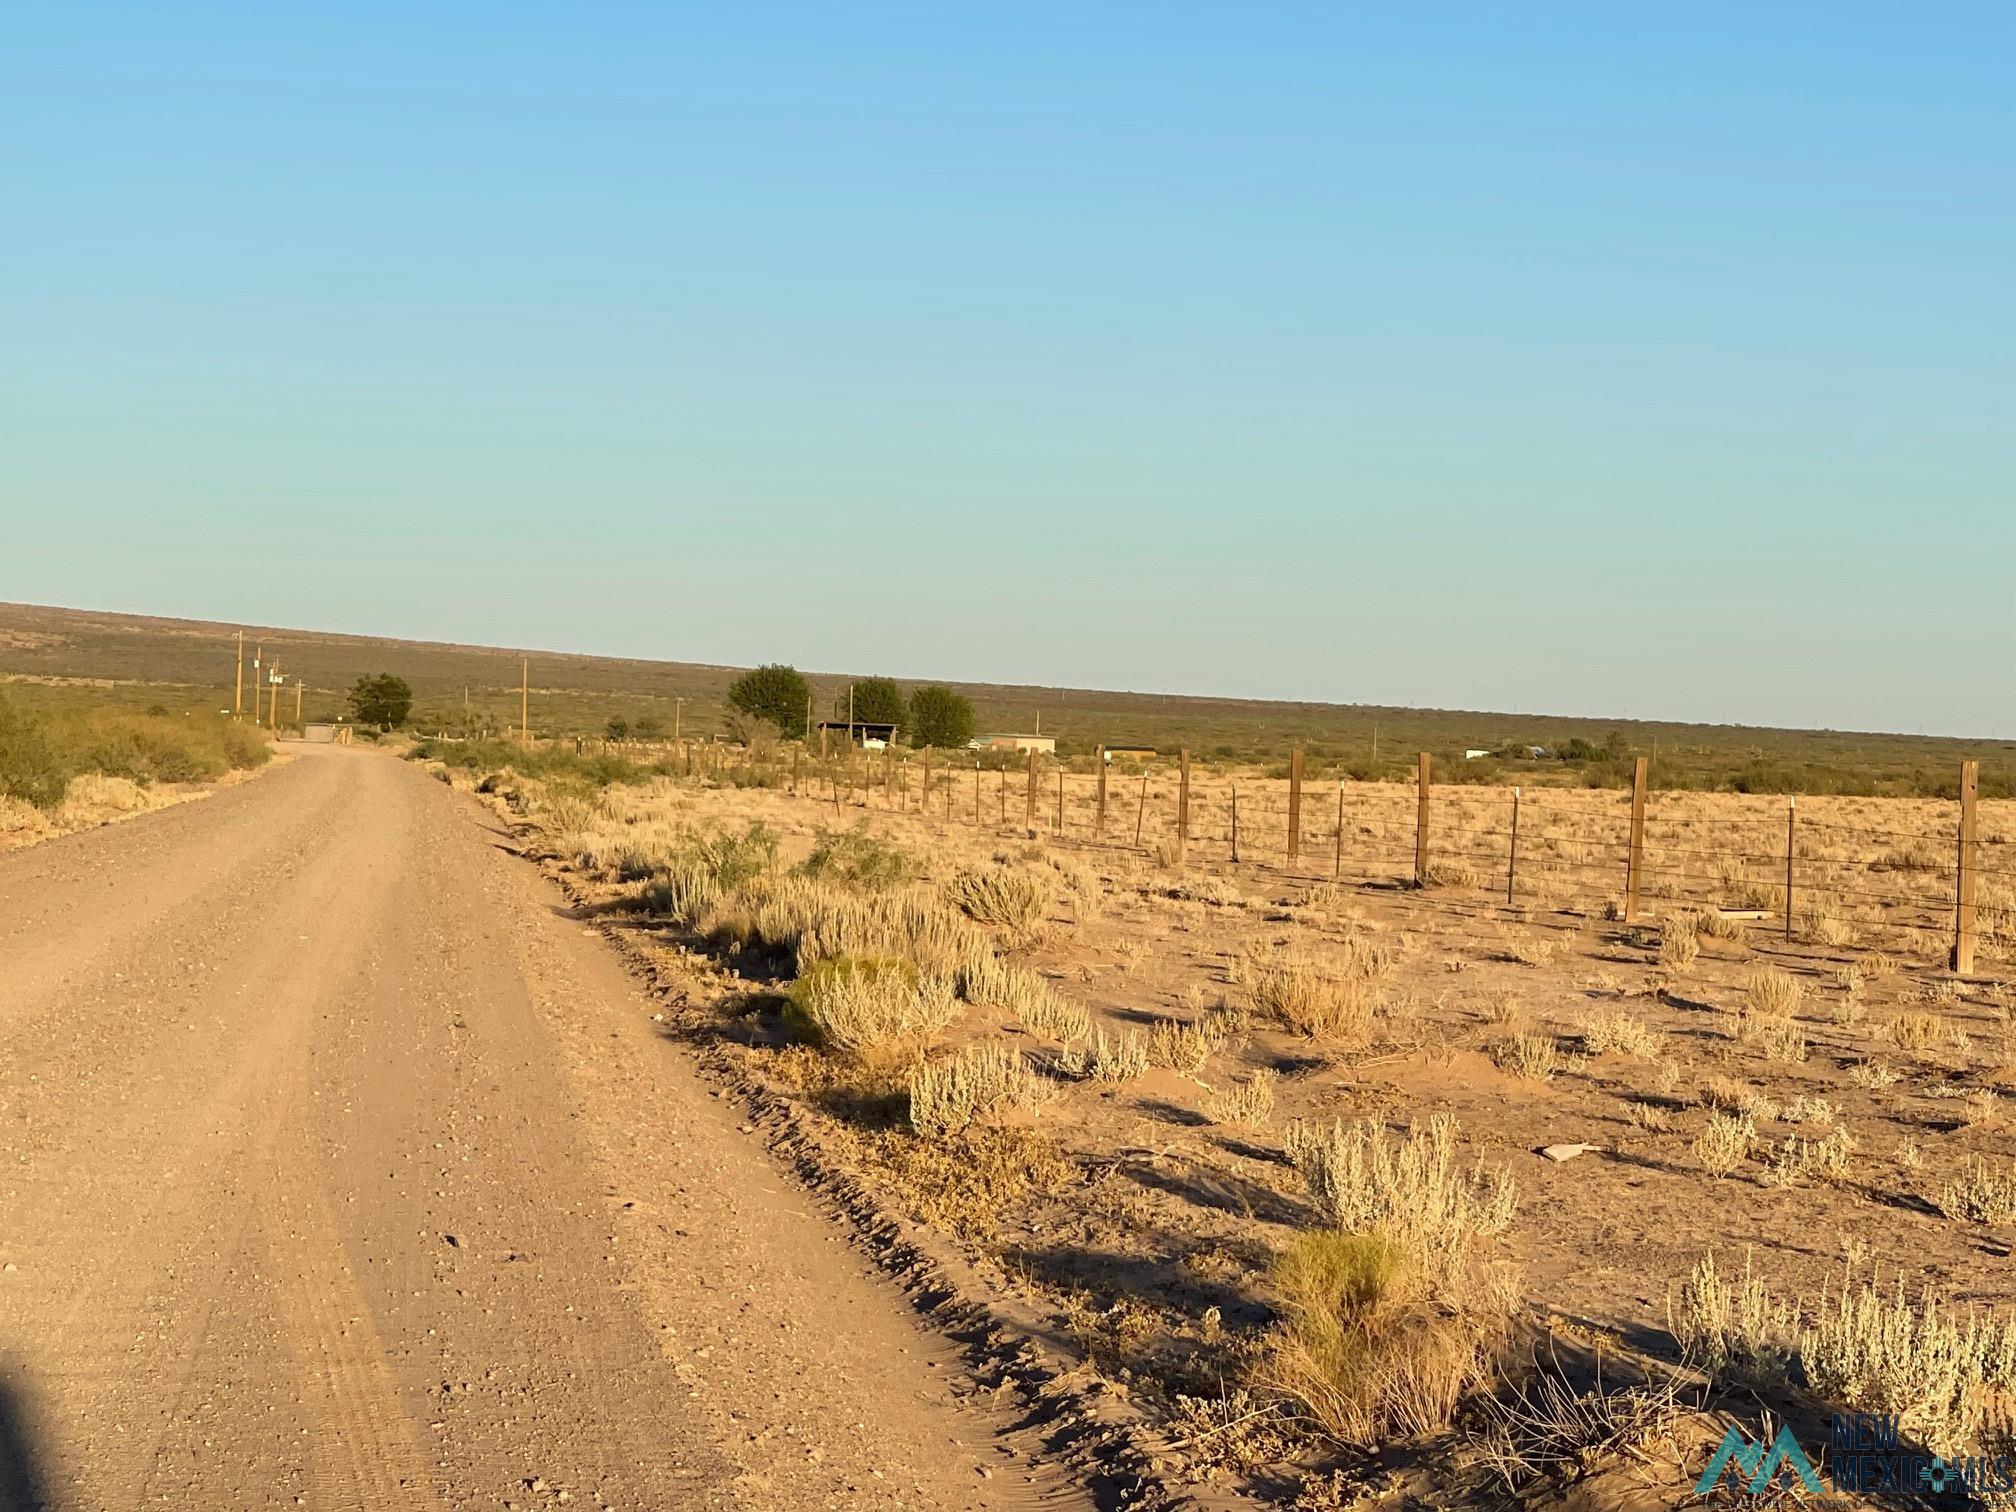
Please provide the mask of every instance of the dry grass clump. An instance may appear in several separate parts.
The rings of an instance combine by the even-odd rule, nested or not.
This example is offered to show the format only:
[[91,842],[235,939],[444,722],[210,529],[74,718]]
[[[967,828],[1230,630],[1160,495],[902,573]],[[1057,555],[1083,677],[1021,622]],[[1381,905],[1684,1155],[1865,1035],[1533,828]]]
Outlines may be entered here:
[[967,868],[957,873],[942,886],[947,901],[978,923],[997,926],[1018,937],[1026,937],[1038,930],[1048,915],[1057,893],[1051,875],[1021,868]]
[[943,904],[928,888],[914,887],[867,893],[812,878],[764,876],[749,882],[711,908],[700,924],[713,937],[742,944],[759,943],[773,950],[793,952],[801,974],[825,959],[847,956],[901,957],[914,963],[922,975],[953,978],[969,967],[994,959],[989,938]]
[[1135,1079],[1147,1073],[1150,1063],[1148,1044],[1142,1035],[1118,1030],[1110,1037],[1101,1029],[1096,1031],[1089,1053],[1087,1072],[1094,1081],[1121,1082]]
[[1677,973],[1685,972],[1695,964],[1700,954],[1699,936],[1700,926],[1695,915],[1685,915],[1668,920],[1661,934],[1657,963],[1664,969]]
[[1744,1009],[1748,1015],[1771,1019],[1787,1019],[1795,1013],[1803,1001],[1804,987],[1800,980],[1778,967],[1765,965],[1752,974],[1744,988]]
[[1198,1026],[1171,1020],[1162,1020],[1151,1026],[1148,1035],[1148,1054],[1154,1064],[1188,1075],[1195,1075],[1209,1059],[1214,1049],[1212,1042]]
[[1847,1279],[1831,1299],[1823,1298],[1812,1326],[1799,1336],[1799,1359],[1811,1388],[1824,1399],[1854,1411],[1897,1415],[1902,1431],[1935,1454],[1951,1456],[1988,1447],[1987,1439],[2007,1434],[2010,1393],[2016,1386],[2016,1324],[1971,1312],[1963,1318],[1951,1316],[1929,1286],[1915,1301],[1907,1296],[1901,1277],[1892,1293]]
[[1363,1033],[1372,1022],[1376,990],[1370,977],[1356,976],[1339,981],[1325,976],[1314,963],[1300,956],[1285,955],[1269,959],[1250,960],[1245,967],[1247,987],[1255,1013],[1312,1039]]
[[1368,1446],[1391,1437],[1427,1434],[1447,1427],[1465,1397],[1495,1380],[1498,1359],[1510,1330],[1512,1300],[1484,1282],[1457,1292],[1441,1284],[1403,1243],[1385,1234],[1315,1230],[1297,1236],[1277,1258],[1270,1275],[1283,1320],[1270,1336],[1261,1373],[1265,1384],[1299,1401],[1324,1429],[1341,1441]]
[[1443,859],[1431,861],[1425,873],[1425,883],[1432,887],[1474,888],[1482,884],[1483,874],[1475,867],[1463,862]]
[[1275,1101],[1275,1073],[1265,1068],[1258,1068],[1236,1083],[1212,1092],[1205,1102],[1206,1116],[1215,1124],[1233,1124],[1256,1128],[1264,1125],[1272,1113]]
[[1395,1143],[1377,1123],[1291,1131],[1288,1150],[1333,1226],[1299,1235],[1278,1257],[1271,1274],[1283,1318],[1268,1340],[1261,1376],[1269,1385],[1301,1402],[1326,1430],[1343,1441],[1367,1445],[1393,1435],[1429,1433],[1447,1426],[1464,1397],[1493,1381],[1518,1298],[1510,1277],[1480,1261],[1479,1241],[1502,1232],[1514,1211],[1513,1189],[1503,1176],[1455,1170],[1452,1121],[1439,1118]]
[[1675,1126],[1671,1110],[1657,1104],[1634,1100],[1627,1103],[1627,1114],[1634,1126],[1651,1133],[1670,1133]]
[[2007,1403],[2016,1384],[2016,1323],[1975,1313],[1955,1318],[1929,1287],[1913,1300],[1900,1279],[1893,1291],[1848,1277],[1822,1295],[1810,1321],[1802,1324],[1797,1307],[1773,1296],[1751,1272],[1748,1261],[1740,1284],[1722,1279],[1710,1254],[1696,1266],[1676,1310],[1669,1307],[1671,1326],[1689,1358],[1714,1374],[1755,1386],[1778,1386],[1791,1378],[1795,1364],[1814,1393],[1841,1410],[1898,1416],[1901,1433],[1938,1455],[1991,1451],[2007,1431]]
[[1803,1063],[1808,1058],[1808,1044],[1803,1034],[1791,1020],[1746,1015],[1739,1019],[1737,1039],[1753,1048],[1767,1061],[1783,1064]]
[[961,996],[974,1003],[1001,1008],[1014,1016],[1029,1032],[1061,1043],[1085,1039],[1091,1032],[1090,1014],[1084,1006],[1066,997],[1034,971],[1000,961],[991,952],[982,959],[968,963],[956,979]]
[[1316,1126],[1297,1124],[1289,1131],[1285,1152],[1306,1183],[1319,1210],[1331,1224],[1348,1232],[1386,1232],[1426,1256],[1466,1257],[1477,1239],[1503,1233],[1516,1209],[1516,1187],[1503,1169],[1458,1171],[1454,1160],[1455,1120],[1442,1115],[1412,1127],[1404,1139],[1394,1140],[1376,1120]]
[[961,1132],[998,1109],[1035,1107],[1042,1100],[1046,1088],[1020,1052],[997,1042],[975,1046],[948,1060],[919,1066],[909,1080],[910,1121],[919,1134],[932,1138],[943,1138]]
[[958,1002],[950,983],[941,977],[920,979],[912,962],[901,958],[871,957],[837,957],[825,959],[792,985],[790,1001],[794,1015],[825,1046],[865,1060],[917,1052],[957,1016]]
[[1811,1177],[1834,1181],[1845,1179],[1855,1143],[1846,1130],[1837,1129],[1816,1139],[1788,1136],[1780,1143],[1770,1147],[1765,1156],[1765,1167],[1758,1178],[1766,1186],[1791,1186]]
[[1711,1175],[1722,1178],[1737,1169],[1748,1156],[1757,1136],[1755,1120],[1749,1113],[1712,1112],[1692,1146],[1694,1153]]
[[1747,1252],[1741,1280],[1733,1283],[1721,1276],[1711,1252],[1695,1265],[1676,1305],[1668,1301],[1669,1326],[1688,1361],[1713,1376],[1755,1386],[1773,1386],[1784,1384],[1797,1346],[1798,1310],[1774,1298],[1753,1272]]
[[1503,947],[1503,954],[1509,961],[1537,968],[1547,966],[1555,959],[1561,949],[1561,941],[1553,936],[1529,931],[1508,932]]
[[1748,921],[1717,910],[1699,916],[1698,932],[1711,938],[1738,943],[1746,938],[1748,930]]
[[1853,927],[1841,914],[1835,903],[1829,899],[1821,898],[1808,903],[1801,909],[1798,920],[1798,930],[1801,938],[1808,942],[1831,948],[1852,947],[1855,936]]
[[1899,1079],[1899,1073],[1881,1061],[1871,1059],[1856,1063],[1848,1068],[1848,1075],[1854,1084],[1867,1090],[1880,1090],[1896,1083]]
[[1922,1053],[1936,1047],[1946,1036],[1946,1023],[1936,1014],[1919,1011],[1908,1011],[1899,1014],[1885,1027],[1884,1034],[1901,1049],[1911,1053]]
[[2016,1218],[2016,1164],[1999,1170],[1984,1159],[1970,1159],[1960,1176],[1944,1186],[1936,1198],[1938,1208],[1950,1218],[1992,1225],[2004,1224]]
[[1747,1086],[1728,1077],[1718,1076],[1709,1079],[1700,1089],[1699,1100],[1702,1106],[1713,1110],[1744,1114],[1759,1120],[1775,1119],[1779,1112],[1778,1105],[1761,1090]]
[[800,869],[805,875],[871,889],[896,887],[916,880],[924,871],[922,858],[873,834],[865,820],[850,830],[819,833],[812,850]]
[[1175,884],[1167,889],[1167,895],[1172,898],[1224,908],[1243,907],[1247,901],[1246,895],[1234,883],[1212,874],[1189,879]]
[[1562,1066],[1558,1043],[1552,1035],[1523,1031],[1497,1043],[1489,1049],[1490,1058],[1502,1069],[1521,1078],[1543,1082],[1551,1078]]
[[1785,1122],[1795,1124],[1833,1125],[1839,1121],[1839,1110],[1824,1097],[1813,1094],[1799,1094],[1788,1100],[1778,1115]]
[[1659,1034],[1640,1020],[1627,1013],[1618,1012],[1599,1016],[1591,1020],[1584,1029],[1584,1043],[1590,1054],[1620,1053],[1643,1059],[1656,1058],[1661,1042]]

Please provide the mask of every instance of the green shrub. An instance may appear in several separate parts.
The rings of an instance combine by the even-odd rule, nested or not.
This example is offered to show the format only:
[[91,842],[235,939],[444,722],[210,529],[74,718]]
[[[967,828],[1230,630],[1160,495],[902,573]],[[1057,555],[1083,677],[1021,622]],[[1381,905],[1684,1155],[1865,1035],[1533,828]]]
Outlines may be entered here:
[[805,735],[811,692],[809,683],[795,668],[781,664],[767,664],[746,673],[732,684],[725,695],[730,707],[774,725],[786,738]]
[[922,863],[919,857],[870,833],[865,823],[849,831],[822,832],[801,869],[806,875],[871,888],[891,887],[916,879],[922,872]]
[[42,723],[0,692],[0,795],[16,798],[41,808],[52,808],[61,802],[67,788],[70,772],[52,744]]
[[910,743],[915,746],[945,749],[963,747],[974,737],[974,716],[971,704],[966,698],[942,686],[930,685],[916,690],[910,701]]

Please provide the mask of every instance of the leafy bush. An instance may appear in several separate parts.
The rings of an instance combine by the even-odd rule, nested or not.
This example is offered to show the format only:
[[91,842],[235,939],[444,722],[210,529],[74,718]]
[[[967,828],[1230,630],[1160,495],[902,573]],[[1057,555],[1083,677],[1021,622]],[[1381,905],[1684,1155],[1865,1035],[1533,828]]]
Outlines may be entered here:
[[942,978],[920,978],[915,966],[903,958],[838,956],[821,961],[792,985],[790,999],[794,1016],[822,1045],[865,1059],[918,1050],[956,1017],[959,1005],[949,982]]
[[806,876],[848,883],[865,888],[886,888],[917,879],[923,868],[919,857],[870,833],[865,822],[850,831],[822,832],[801,869]]
[[892,679],[877,676],[864,679],[852,685],[852,716],[858,721],[877,724],[905,725],[909,718],[909,707],[900,686]]
[[974,716],[971,703],[964,697],[940,685],[929,685],[915,690],[910,701],[910,741],[914,746],[942,748],[964,747],[974,736]]
[[71,776],[89,774],[126,779],[135,783],[211,781],[234,769],[255,768],[269,758],[269,748],[257,730],[213,716],[172,716],[100,710],[45,719],[0,696],[0,792],[47,809],[62,802]]
[[909,1082],[910,1117],[913,1128],[926,1137],[941,1138],[960,1132],[1000,1108],[1031,1108],[1043,1100],[1045,1088],[1021,1053],[1013,1047],[992,1043],[976,1046],[947,1061],[919,1066]]
[[0,692],[0,795],[14,797],[40,808],[53,808],[63,800],[71,773],[50,740],[42,723]]
[[774,725],[785,737],[802,737],[807,731],[807,713],[811,695],[810,683],[794,668],[784,664],[766,664],[746,673],[731,683],[725,698],[730,707]]
[[1031,871],[1005,868],[963,869],[945,883],[943,890],[947,900],[978,923],[996,925],[1018,935],[1028,935],[1044,921],[1056,894],[1050,876]]
[[410,711],[413,699],[412,690],[405,681],[389,673],[360,677],[349,692],[348,701],[358,724],[389,730],[404,723]]

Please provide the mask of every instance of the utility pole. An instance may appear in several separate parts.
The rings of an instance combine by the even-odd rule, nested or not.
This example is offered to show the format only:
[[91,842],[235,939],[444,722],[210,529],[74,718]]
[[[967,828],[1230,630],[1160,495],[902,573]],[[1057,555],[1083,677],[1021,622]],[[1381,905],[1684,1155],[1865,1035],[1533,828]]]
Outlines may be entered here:
[[465,718],[465,735],[470,723],[470,690],[469,685],[465,683],[464,694]]
[[521,714],[520,733],[521,747],[529,749],[529,658],[522,658],[521,663]]
[[673,739],[676,743],[681,736],[683,705],[684,697],[675,697],[675,719],[673,735]]
[[279,728],[278,709],[278,699],[281,686],[284,681],[284,676],[276,659],[268,674],[269,698],[269,727],[277,732]]
[[253,683],[254,689],[253,708],[255,727],[262,724],[261,716],[262,708],[261,692],[263,685],[263,644],[255,644],[255,653],[253,661]]
[[236,678],[234,694],[234,707],[233,714],[234,720],[242,718],[243,706],[243,676],[244,668],[243,645],[243,630],[237,632],[236,661]]
[[295,722],[297,726],[302,726],[303,700],[304,685],[302,680],[297,677],[295,687],[296,693]]
[[850,681],[848,688],[847,712],[848,716],[848,736],[851,749],[855,739],[854,698],[854,684]]

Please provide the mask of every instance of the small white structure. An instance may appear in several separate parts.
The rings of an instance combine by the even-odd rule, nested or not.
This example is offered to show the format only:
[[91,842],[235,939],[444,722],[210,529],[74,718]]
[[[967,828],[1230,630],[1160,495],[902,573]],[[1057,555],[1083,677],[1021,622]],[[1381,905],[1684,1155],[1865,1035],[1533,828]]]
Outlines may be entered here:
[[1466,749],[1464,753],[1464,760],[1476,760],[1490,757],[1493,753],[1486,749]]

